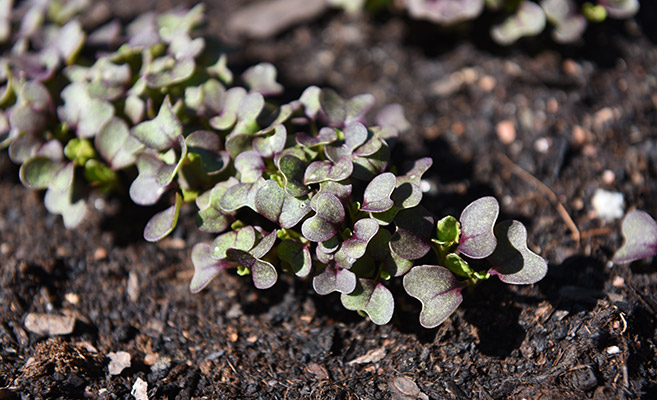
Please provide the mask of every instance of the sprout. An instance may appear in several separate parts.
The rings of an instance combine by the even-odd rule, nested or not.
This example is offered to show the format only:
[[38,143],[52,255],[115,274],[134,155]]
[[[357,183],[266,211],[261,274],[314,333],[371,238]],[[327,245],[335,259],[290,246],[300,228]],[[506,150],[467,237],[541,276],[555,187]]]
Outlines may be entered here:
[[624,239],[624,243],[613,256],[614,263],[627,263],[644,258],[651,257],[657,255],[657,223],[648,213],[639,210],[635,210],[628,213],[623,220],[621,228]]

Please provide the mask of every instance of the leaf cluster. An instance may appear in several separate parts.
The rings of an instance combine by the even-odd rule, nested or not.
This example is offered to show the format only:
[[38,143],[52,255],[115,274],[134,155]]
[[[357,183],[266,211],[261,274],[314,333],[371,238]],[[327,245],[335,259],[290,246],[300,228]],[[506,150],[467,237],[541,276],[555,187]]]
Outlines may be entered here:
[[[235,85],[225,58],[213,56],[202,38],[194,37],[193,30],[203,20],[203,6],[163,13],[145,13],[126,26],[114,21],[87,34],[77,18],[85,2],[27,2],[4,14],[8,32],[1,39],[15,44],[0,60],[0,140],[14,162],[20,164],[20,180],[28,187],[46,190],[45,203],[49,211],[62,215],[67,228],[81,223],[87,206],[84,193],[92,189],[125,190],[136,204],[147,205],[170,200],[170,207],[152,217],[144,229],[145,240],[158,241],[175,230],[183,206],[195,207],[199,230],[218,235],[212,242],[195,244],[191,256],[195,271],[189,287],[194,292],[200,291],[225,269],[234,269],[241,275],[250,275],[256,288],[271,288],[283,272],[312,280],[313,289],[322,296],[337,291],[345,308],[366,314],[377,325],[391,320],[395,306],[389,280],[400,278],[408,294],[422,301],[421,325],[435,327],[451,314],[461,301],[461,289],[495,275],[511,284],[531,284],[543,278],[548,264],[527,248],[526,229],[517,221],[496,223],[499,207],[495,198],[485,197],[468,206],[458,220],[449,216],[437,221],[422,205],[422,175],[433,165],[430,158],[418,159],[399,175],[390,168],[390,146],[409,126],[399,105],[383,107],[370,125],[366,117],[375,100],[367,94],[345,99],[333,90],[309,86],[298,99],[280,105],[265,99],[282,93],[273,65],[263,63],[248,69],[238,78],[244,86]],[[433,250],[435,264],[415,265],[422,260]]]
[[[609,17],[620,19],[630,18],[639,11],[639,0],[603,0],[580,2],[573,0],[405,0],[404,5],[411,17],[449,26],[473,20],[480,16],[486,8],[499,15],[501,22],[490,29],[491,37],[500,45],[510,45],[522,37],[539,35],[550,24],[552,39],[559,43],[571,43],[580,39],[589,22],[601,22]],[[348,2],[333,0],[331,4],[352,13],[367,6],[368,2]]]

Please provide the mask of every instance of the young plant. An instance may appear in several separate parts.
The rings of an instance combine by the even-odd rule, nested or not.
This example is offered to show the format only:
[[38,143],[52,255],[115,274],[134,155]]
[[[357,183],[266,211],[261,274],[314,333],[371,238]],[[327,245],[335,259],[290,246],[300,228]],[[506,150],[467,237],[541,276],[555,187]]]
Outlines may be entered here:
[[[462,289],[495,275],[512,284],[531,284],[545,276],[546,261],[527,249],[525,228],[518,221],[496,223],[500,207],[491,196],[476,201],[464,209],[459,221],[449,216],[435,223],[434,217],[422,206],[421,176],[433,165],[430,157],[417,160],[399,175],[390,167],[390,141],[411,127],[398,104],[382,108],[375,117],[376,125],[369,125],[367,115],[375,100],[367,94],[345,99],[333,90],[309,86],[297,100],[278,105],[266,99],[283,91],[272,65],[264,63],[248,69],[239,77],[246,87],[235,86],[225,58],[206,51],[204,39],[192,37],[193,28],[203,19],[203,6],[160,14],[146,13],[125,27],[112,23],[86,35],[76,17],[85,9],[71,8],[64,13],[59,2],[22,2],[31,18],[20,21],[17,14],[7,14],[14,47],[0,59],[0,123],[0,141],[20,168],[20,180],[28,187],[46,190],[45,203],[49,211],[63,215],[67,228],[82,222],[86,207],[83,195],[92,189],[125,191],[136,205],[166,203],[170,205],[152,217],[143,230],[146,241],[159,241],[175,230],[183,207],[197,207],[196,220],[201,231],[218,234],[212,242],[194,244],[191,254],[194,271],[189,290],[199,292],[226,269],[235,269],[239,275],[250,275],[256,288],[267,289],[274,285],[282,272],[309,279],[320,296],[338,292],[343,306],[368,316],[377,325],[391,321],[395,302],[388,281],[400,277],[408,294],[422,301],[421,325],[431,327],[438,325],[460,304]],[[414,265],[433,256],[435,264]]]
[[624,243],[620,249],[614,254],[612,261],[616,263],[627,263],[641,259],[651,257],[657,255],[657,222],[646,212],[639,210],[633,210],[624,217],[621,228],[624,239]]

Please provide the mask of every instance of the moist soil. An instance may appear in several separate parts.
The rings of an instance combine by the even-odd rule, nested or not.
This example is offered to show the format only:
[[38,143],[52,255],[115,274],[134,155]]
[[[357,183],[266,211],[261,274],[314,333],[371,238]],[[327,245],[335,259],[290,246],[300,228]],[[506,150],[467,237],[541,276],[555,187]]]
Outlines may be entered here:
[[[425,177],[431,186],[423,202],[436,216],[457,215],[467,203],[485,194],[501,200],[502,217],[519,219],[527,226],[530,246],[549,261],[547,278],[532,286],[510,286],[492,278],[466,294],[463,305],[437,329],[424,329],[417,323],[421,304],[405,295],[397,282],[390,286],[398,301],[392,322],[381,327],[342,307],[338,295],[318,296],[309,281],[284,276],[271,290],[256,290],[249,279],[227,272],[197,295],[187,290],[193,270],[189,252],[195,243],[212,238],[195,230],[193,209],[183,209],[180,226],[170,237],[155,245],[142,240],[144,224],[159,208],[134,207],[126,197],[92,195],[89,216],[76,230],[66,230],[59,216],[49,215],[43,206],[43,194],[21,187],[16,166],[0,154],[0,399],[59,398],[141,399],[138,388],[145,386],[148,398],[265,399],[657,399],[657,261],[653,259],[618,266],[608,261],[622,242],[619,219],[604,220],[591,203],[597,188],[623,194],[625,209],[640,208],[657,217],[657,10],[654,2],[642,2],[641,13],[633,20],[592,26],[579,44],[557,47],[546,34],[505,49],[489,40],[487,18],[452,32],[390,13],[354,17],[330,11],[266,39],[242,40],[227,28],[232,14],[251,1],[222,1],[208,4],[205,35],[228,44],[229,64],[236,72],[261,61],[273,62],[288,93],[278,102],[294,98],[308,85],[331,86],[344,96],[373,93],[379,105],[402,103],[412,128],[393,149],[395,166],[422,156],[432,156],[435,164]],[[44,337],[28,330],[24,321],[30,312],[74,318],[74,330],[66,335]],[[145,10],[172,7],[173,2],[116,2],[106,2],[105,14],[127,20]],[[131,360],[121,371],[120,355]]]

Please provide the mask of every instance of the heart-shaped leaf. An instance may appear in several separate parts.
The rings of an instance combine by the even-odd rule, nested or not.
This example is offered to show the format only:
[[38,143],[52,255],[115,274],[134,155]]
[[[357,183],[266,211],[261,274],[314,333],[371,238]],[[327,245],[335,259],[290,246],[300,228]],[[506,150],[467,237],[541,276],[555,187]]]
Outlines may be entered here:
[[383,285],[374,281],[365,279],[359,279],[355,289],[351,294],[341,294],[342,305],[349,310],[366,312],[374,324],[381,325],[386,324],[391,320],[394,310],[394,300],[390,291]]
[[192,248],[191,258],[194,268],[194,274],[190,283],[190,291],[193,293],[197,293],[207,286],[212,279],[225,269],[236,266],[232,262],[223,258],[222,259],[218,259],[213,256],[213,251],[212,246],[206,243],[198,243]]
[[183,82],[192,76],[196,67],[195,62],[193,58],[187,58],[177,59],[171,55],[166,55],[153,60],[149,65],[148,71],[144,76],[145,81],[150,88],[156,89],[160,89]]
[[137,153],[143,148],[142,144],[130,134],[128,126],[124,121],[116,117],[112,117],[95,138],[95,147],[112,169],[116,170],[124,168],[135,163]]
[[247,93],[245,89],[240,87],[235,87],[226,91],[222,99],[222,109],[220,113],[209,120],[209,124],[214,128],[218,130],[226,130],[233,126],[237,119],[237,112],[243,99],[246,97]]
[[337,182],[329,181],[324,182],[320,183],[320,189],[318,193],[326,193],[331,194],[337,197],[342,201],[347,200],[351,194],[352,190],[352,184],[345,185]]
[[276,283],[278,276],[277,272],[274,266],[270,263],[256,258],[248,252],[240,249],[231,248],[226,251],[228,259],[232,261],[236,264],[249,269],[250,270],[255,287],[259,289],[266,289],[271,287]]
[[337,126],[346,125],[354,121],[358,121],[362,119],[367,111],[374,105],[375,100],[373,96],[369,94],[358,95],[346,101],[339,96],[333,89],[322,89],[319,95],[319,101],[321,109],[326,116],[331,126]]
[[199,230],[206,232],[221,232],[228,228],[234,219],[230,213],[226,213],[221,210],[219,203],[221,199],[229,187],[233,186],[239,182],[233,178],[226,181],[220,182],[212,189],[197,197],[196,204],[199,209],[197,221],[199,226]]
[[273,135],[257,137],[253,139],[253,149],[258,152],[261,157],[266,158],[272,158],[284,149],[287,137],[287,131],[284,125],[280,124],[275,126]]
[[255,201],[258,190],[265,184],[265,179],[260,178],[252,183],[239,183],[229,188],[221,199],[219,203],[220,208],[225,212],[230,212],[235,211],[242,207],[246,206],[256,211]]
[[278,166],[285,179],[285,188],[286,192],[295,197],[305,196],[310,190],[304,183],[304,175],[306,168],[305,162],[301,159],[293,155],[283,155],[278,161]]
[[354,165],[354,170],[352,174],[352,178],[364,181],[370,181],[377,175],[385,171],[390,157],[390,149],[384,142],[379,150],[375,153],[366,157],[358,156],[352,157]]
[[473,202],[464,209],[460,217],[461,229],[461,236],[458,250],[465,255],[474,259],[480,259],[488,256],[496,249],[497,241],[493,232],[493,228],[499,214],[499,205],[497,201],[494,197],[488,196],[479,199]]
[[421,265],[413,267],[403,278],[403,285],[407,293],[411,296],[418,299],[422,304],[422,310],[420,314],[420,324],[426,328],[433,328],[439,325],[453,313],[463,300],[461,292],[462,286],[457,281],[454,275],[447,269],[443,267],[434,265]]
[[189,154],[194,154],[200,157],[202,169],[209,175],[216,175],[225,169],[229,165],[230,158],[227,152],[221,150],[221,138],[214,132],[201,130],[193,132],[186,137],[185,140]]
[[627,213],[623,220],[621,228],[624,239],[624,244],[618,249],[613,258],[613,262],[618,263],[628,263],[637,260],[657,255],[657,222],[646,212],[639,210],[634,210]]
[[345,211],[343,205],[337,197],[331,194],[325,193],[318,193],[310,202],[311,207],[316,214],[302,223],[302,234],[308,239],[314,242],[322,242],[332,238],[337,233],[345,218]]
[[144,230],[144,237],[147,241],[154,242],[158,241],[165,237],[173,231],[177,224],[181,206],[183,202],[182,197],[179,193],[176,193],[175,204],[167,209],[156,214],[149,220]]
[[242,152],[235,158],[234,163],[235,168],[240,172],[240,181],[243,183],[252,183],[262,177],[262,174],[265,168],[264,162],[258,153],[258,152],[252,150],[250,151]]
[[283,87],[280,83],[276,82],[277,70],[271,63],[261,63],[247,69],[242,75],[243,80],[252,91],[258,92],[265,96],[272,95],[276,95],[282,93]]
[[143,205],[151,205],[155,204],[166,190],[169,185],[163,185],[158,182],[157,175],[161,168],[165,166],[164,162],[159,159],[156,155],[149,152],[142,152],[137,159],[136,163],[139,173],[138,177],[132,182],[129,192],[131,198],[136,204]]
[[258,128],[256,120],[262,111],[264,106],[264,97],[259,93],[248,93],[241,101],[237,110],[236,119],[237,117],[237,122],[232,132],[237,134],[248,133],[254,133]]
[[488,259],[493,264],[490,273],[498,276],[502,282],[512,284],[532,284],[538,282],[546,275],[548,267],[547,262],[541,257],[529,250],[527,246],[527,233],[526,229],[522,223],[514,220],[501,222],[495,226],[495,233],[498,242],[497,247]]
[[304,108],[306,116],[311,119],[314,120],[317,114],[321,107],[319,96],[320,98],[321,89],[316,86],[310,86],[305,89],[299,99]]
[[329,264],[322,272],[313,278],[313,287],[316,293],[322,295],[326,295],[335,291],[345,294],[351,293],[356,289],[357,281],[356,275],[352,272]]
[[376,220],[368,218],[357,220],[354,226],[354,230],[352,236],[343,242],[341,250],[349,257],[354,259],[358,259],[364,256],[368,245],[371,239],[375,236],[379,229],[379,225]]
[[109,102],[94,98],[89,95],[86,84],[75,82],[62,89],[61,96],[64,101],[64,105],[58,108],[58,115],[60,119],[74,129],[79,137],[88,138],[95,136],[112,117],[114,114],[114,108]]
[[70,187],[62,191],[52,188],[53,187],[47,189],[44,199],[44,204],[49,213],[62,215],[64,224],[67,229],[72,229],[79,225],[83,220],[86,214],[86,200],[77,197],[74,183]]
[[352,162],[348,156],[343,156],[335,164],[330,161],[326,160],[315,161],[310,164],[305,171],[303,180],[306,185],[328,181],[341,181],[348,178],[351,174],[353,170],[353,166]]
[[134,127],[131,132],[132,135],[147,146],[158,151],[164,151],[174,147],[178,143],[178,139],[182,134],[182,125],[173,111],[168,97],[166,97],[160,108],[159,112],[155,119],[143,122]]
[[307,147],[312,147],[321,145],[328,144],[335,142],[338,138],[338,136],[335,128],[327,127],[323,127],[318,132],[317,136],[310,136],[304,132],[300,132],[296,134],[296,142],[301,145]]
[[269,180],[258,190],[255,196],[254,205],[256,211],[270,220],[279,223],[282,228],[287,229],[291,228],[298,224],[310,211],[309,200],[300,200],[290,195],[283,190],[276,181]]
[[38,156],[27,160],[21,167],[19,173],[21,181],[25,186],[35,189],[45,189],[49,187],[61,192],[67,192],[73,181],[73,172],[74,166],[72,162],[68,162],[54,161],[46,157]]
[[502,45],[509,45],[524,36],[533,36],[538,34],[544,30],[546,23],[546,18],[543,9],[536,3],[529,1],[524,1],[519,4],[515,14],[509,17],[501,24],[494,26],[491,30],[491,37],[498,43]]
[[309,248],[296,240],[284,239],[277,247],[277,254],[281,261],[287,265],[294,273],[296,275],[300,277],[305,277],[309,275],[312,268],[311,254]]
[[222,259],[226,258],[226,253],[228,249],[238,249],[248,251],[255,245],[256,239],[256,230],[251,226],[246,226],[236,230],[227,232],[217,237],[211,244],[212,250],[212,256],[217,259]]
[[429,212],[420,206],[409,209],[401,210],[395,218],[395,223],[397,227],[396,231],[391,240],[391,248],[396,254],[405,259],[410,260],[418,259],[424,256],[430,249],[430,238],[434,223],[433,218]]
[[383,212],[391,208],[394,204],[390,197],[391,194],[395,188],[396,182],[396,176],[388,171],[375,177],[367,186],[365,190],[363,203],[360,209],[367,212]]
[[391,104],[382,108],[377,114],[375,120],[377,124],[382,127],[391,127],[398,133],[402,133],[410,130],[411,126],[404,116],[403,106],[399,104]]
[[358,122],[353,122],[346,126],[343,132],[344,140],[335,142],[324,148],[325,154],[330,161],[337,162],[343,156],[351,156],[354,151],[360,146],[367,141],[369,134],[366,127],[362,124]]

